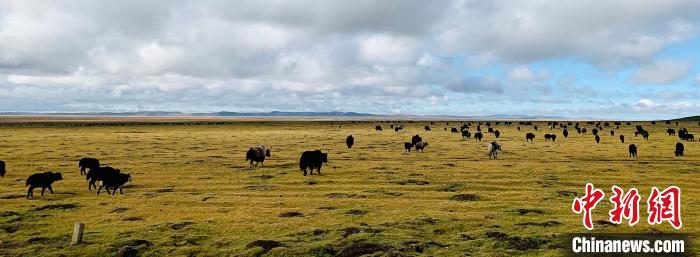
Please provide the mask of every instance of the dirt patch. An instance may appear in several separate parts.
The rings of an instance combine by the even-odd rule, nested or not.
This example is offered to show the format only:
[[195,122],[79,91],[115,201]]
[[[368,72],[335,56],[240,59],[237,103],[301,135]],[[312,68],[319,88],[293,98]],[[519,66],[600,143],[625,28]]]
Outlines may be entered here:
[[403,193],[398,192],[394,192],[388,191],[381,189],[377,189],[373,190],[370,190],[365,192],[372,193],[387,195],[391,196],[396,197],[403,195]]
[[110,213],[122,213],[127,211],[128,210],[130,209],[124,207],[120,207],[118,208],[117,208],[111,211]]
[[609,222],[611,221],[603,220],[596,220],[593,222],[595,226],[610,227],[615,227],[619,225]]
[[571,191],[559,191],[556,193],[560,196],[565,197],[569,197],[575,196],[579,195],[575,192]]
[[367,210],[353,209],[345,212],[345,214],[357,216],[359,216],[367,214],[368,212]]
[[262,248],[264,252],[263,253],[269,252],[271,249],[284,246],[284,244],[277,241],[271,240],[256,240],[246,245],[246,248],[251,248],[258,247]]
[[456,194],[458,195],[454,195],[449,198],[450,200],[459,201],[477,201],[481,198],[477,195],[471,194]]
[[325,195],[327,196],[327,197],[335,199],[350,198],[365,198],[368,196],[364,195],[360,195],[352,193],[353,194],[345,193],[330,193]]
[[392,247],[371,243],[363,242],[356,242],[346,247],[338,253],[335,257],[354,257],[372,254],[379,252],[385,252],[389,251],[393,249]]
[[17,216],[21,216],[21,214],[13,211],[4,211],[0,212],[0,217],[4,217]]
[[265,180],[274,178],[274,176],[270,175],[259,175],[257,176],[253,176],[250,178],[263,179]]
[[35,211],[52,210],[62,210],[75,209],[79,208],[79,205],[75,204],[51,204],[39,207],[38,207],[34,209]]
[[515,210],[519,215],[525,215],[529,213],[540,214],[544,214],[544,212],[543,210],[535,209],[529,209],[520,208]]
[[561,225],[562,223],[558,221],[550,220],[551,221],[539,222],[528,222],[518,223],[515,225],[520,226],[531,226],[548,227],[552,227]]
[[541,246],[549,242],[550,241],[537,238],[529,237],[523,238],[516,236],[510,236],[506,233],[495,231],[490,231],[485,233],[486,237],[495,239],[498,241],[506,243],[508,249],[511,249],[520,251],[524,251],[540,249]]
[[361,233],[377,234],[382,232],[383,230],[375,228],[365,227],[361,228],[353,227],[348,227],[343,229],[339,230],[343,233],[343,237],[346,238],[351,235]]
[[184,222],[183,222],[171,224],[168,226],[173,230],[180,230],[188,227],[196,223],[188,221],[186,221]]
[[402,185],[406,185],[410,184],[417,185],[426,185],[430,183],[428,181],[412,179],[402,179],[404,180],[400,180],[389,182],[392,183]]
[[147,240],[139,239],[131,240],[114,244],[112,246],[117,252],[116,257],[133,257],[138,256],[146,249],[153,246],[153,243]]
[[3,200],[10,199],[19,199],[27,197],[25,196],[27,195],[13,194],[11,195],[7,195],[0,197],[0,199],[5,199]]
[[290,212],[286,212],[279,214],[279,217],[286,218],[297,217],[301,217],[305,216],[301,213],[296,211],[288,211]]
[[445,186],[439,187],[437,191],[444,192],[456,192],[464,188],[466,186],[459,184],[450,184]]

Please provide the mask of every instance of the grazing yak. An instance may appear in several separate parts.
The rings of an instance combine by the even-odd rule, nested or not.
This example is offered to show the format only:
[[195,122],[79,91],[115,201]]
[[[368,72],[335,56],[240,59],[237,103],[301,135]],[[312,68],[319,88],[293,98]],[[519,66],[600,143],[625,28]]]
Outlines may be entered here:
[[563,132],[562,131],[564,137],[567,138],[568,138],[568,135],[569,133],[567,129],[564,129]]
[[598,131],[599,132],[597,128],[593,128],[592,130],[592,134],[594,135],[598,135]]
[[630,157],[637,157],[637,146],[634,144],[630,144],[629,147],[629,151]]
[[689,133],[687,133],[685,134],[683,139],[687,141],[695,141],[694,135]]
[[611,136],[614,136],[615,135],[615,131],[613,130],[611,130],[610,133]]
[[328,153],[324,153],[320,150],[316,150],[314,151],[306,151],[302,153],[300,160],[300,169],[304,172],[304,176],[308,175],[307,174],[307,169],[310,169],[308,174],[313,174],[313,170],[317,168],[317,174],[321,174],[320,169],[321,171],[322,164],[328,162]]
[[402,126],[395,126],[394,129],[395,132],[398,132],[404,129],[403,128]]
[[413,144],[409,142],[404,142],[404,147],[406,152],[410,152],[413,146]]
[[683,156],[684,152],[684,145],[680,142],[676,144],[675,148],[675,152],[674,152],[676,157]]
[[427,142],[419,142],[415,144],[416,152],[423,152],[424,148],[429,145],[428,144]]
[[595,139],[596,143],[600,143],[600,136],[599,135],[595,135]]
[[422,138],[418,135],[414,135],[411,139],[411,143],[412,145],[416,145],[417,143],[422,142]]
[[6,175],[5,163],[4,161],[0,160],[0,177],[4,177],[5,173]]
[[262,164],[260,165],[264,167],[264,162],[266,157],[270,157],[270,149],[269,149],[264,145],[257,145],[259,146],[250,147],[248,151],[246,153],[246,161],[250,161],[250,168],[257,167],[258,164]]
[[[100,186],[97,191],[98,196],[102,188],[106,189],[108,194],[114,195],[118,189],[120,192],[120,194],[124,194],[122,189],[124,185],[128,182],[132,180],[131,174],[117,173],[108,173],[108,175],[104,177],[102,181]],[[113,190],[110,194],[110,187]]]
[[546,141],[550,141],[550,140],[554,142],[556,141],[556,135],[554,134],[545,134],[544,137]]
[[425,131],[429,131],[432,129],[430,127],[426,125],[424,128]]
[[622,144],[623,142],[624,144],[625,139],[624,135],[621,134],[619,137],[619,138]]
[[462,137],[465,138],[469,138],[471,137],[471,133],[469,131],[465,130],[464,129],[461,133]]
[[648,141],[649,137],[649,133],[646,131],[641,131],[640,134],[642,135],[643,139]]
[[459,132],[457,128],[452,127],[451,130],[450,128],[451,133],[458,133]]
[[86,169],[88,170],[92,169],[96,169],[100,167],[100,163],[98,159],[86,157],[87,158],[82,158],[79,162],[80,174],[82,175],[86,174]]
[[500,134],[501,134],[499,130],[495,130],[494,133],[495,138],[500,138]]
[[28,177],[25,184],[28,188],[27,194],[27,198],[33,197],[33,189],[42,187],[41,196],[43,196],[46,188],[50,190],[51,194],[55,194],[52,189],[52,184],[57,181],[63,180],[62,174],[59,172],[52,172],[48,172],[40,173],[36,173]]
[[493,133],[495,132],[493,128],[489,127],[487,131],[487,132],[492,134]]
[[496,159],[499,151],[502,151],[501,145],[496,143],[495,141],[494,141],[489,144],[489,149],[488,156],[489,154],[489,159]]
[[530,141],[532,142],[534,140],[535,136],[535,134],[531,133],[527,133],[526,136],[526,141]]
[[90,190],[93,188],[97,189],[96,182],[99,181],[103,181],[105,178],[117,173],[121,173],[119,169],[115,169],[109,166],[104,166],[106,167],[100,167],[96,169],[92,170],[89,170],[86,175],[86,180],[88,180],[88,189]]
[[478,132],[474,134],[474,136],[475,140],[480,141],[482,141],[483,135],[483,133],[482,132]]
[[382,131],[382,127],[378,125],[375,127],[376,132],[377,131]]
[[675,136],[676,134],[675,130],[671,128],[668,128],[670,129],[666,129],[668,130],[666,131],[669,136]]
[[349,135],[346,139],[346,146],[349,148],[347,149],[351,149],[354,144],[354,137],[351,135]]

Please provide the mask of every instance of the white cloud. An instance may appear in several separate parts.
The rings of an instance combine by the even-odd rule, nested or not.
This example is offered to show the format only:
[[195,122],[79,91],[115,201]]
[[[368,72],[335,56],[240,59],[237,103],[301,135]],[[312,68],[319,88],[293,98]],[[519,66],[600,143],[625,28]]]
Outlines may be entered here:
[[512,81],[527,82],[533,82],[546,80],[550,78],[550,73],[548,70],[544,69],[538,71],[534,71],[526,66],[519,66],[510,70],[507,75],[507,78]]
[[689,74],[690,70],[692,67],[692,62],[684,60],[665,59],[656,61],[653,63],[640,67],[636,72],[631,75],[629,79],[631,83],[638,84],[648,83],[649,84],[669,84],[674,83],[686,78]]
[[416,58],[418,47],[418,43],[415,39],[404,37],[394,37],[386,35],[373,35],[361,40],[359,52],[360,52],[360,57],[363,61],[371,63],[394,64],[405,64],[413,62]]

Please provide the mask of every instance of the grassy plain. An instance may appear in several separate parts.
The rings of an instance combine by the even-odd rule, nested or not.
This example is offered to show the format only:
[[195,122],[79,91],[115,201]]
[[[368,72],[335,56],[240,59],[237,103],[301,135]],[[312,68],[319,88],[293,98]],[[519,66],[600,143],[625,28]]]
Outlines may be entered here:
[[[641,220],[637,226],[596,224],[595,232],[677,232],[696,234],[700,227],[700,142],[685,142],[686,155],[679,159],[672,154],[679,138],[665,135],[666,128],[687,127],[691,133],[700,134],[698,122],[681,122],[679,126],[641,122],[624,125],[611,137],[608,129],[601,132],[601,144],[596,144],[588,126],[588,134],[580,135],[570,128],[570,138],[564,138],[560,129],[549,130],[544,123],[537,123],[539,132],[528,126],[498,126],[504,151],[497,160],[488,160],[486,152],[493,135],[486,133],[483,142],[462,139],[459,135],[443,131],[443,127],[460,127],[459,122],[437,122],[432,131],[423,131],[427,121],[403,122],[406,131],[396,133],[389,130],[390,123],[382,123],[384,132],[374,132],[375,121],[360,123],[319,121],[240,121],[218,125],[149,124],[114,126],[68,126],[82,121],[63,121],[46,127],[44,121],[18,126],[0,125],[0,160],[7,162],[7,175],[0,179],[0,256],[116,256],[120,249],[133,249],[144,256],[355,256],[365,253],[393,256],[558,256],[563,254],[562,245],[554,239],[565,233],[585,232],[579,215],[573,213],[570,206],[576,194],[581,195],[588,181],[605,191],[606,197],[594,212],[593,220],[607,220],[612,185],[639,188],[642,198],[640,209]],[[133,180],[122,195],[110,196],[89,191],[77,167],[79,158],[87,156],[99,158],[103,163],[133,174]],[[653,185],[662,189],[672,185],[682,187],[683,229],[676,231],[667,223],[652,226],[646,223],[646,200]],[[54,193],[27,201],[24,181],[30,174],[47,170],[63,172],[64,180],[54,184]],[[319,175],[303,176],[297,165],[302,150],[329,149],[329,162]],[[244,158],[248,145],[267,144],[273,152],[263,168],[249,169]],[[419,133],[429,144],[424,153],[404,153],[402,143]],[[68,246],[74,222],[85,222],[84,244]],[[634,124],[643,124],[651,133],[649,142],[633,135]],[[271,240],[281,243],[281,248],[246,247],[257,240]],[[626,147],[631,143],[639,145],[639,158],[629,158]],[[356,146],[347,150],[343,140],[352,133]],[[557,142],[544,142],[544,133],[558,134]],[[538,134],[533,143],[525,142],[526,131]],[[626,144],[619,143],[618,134],[627,136]]]

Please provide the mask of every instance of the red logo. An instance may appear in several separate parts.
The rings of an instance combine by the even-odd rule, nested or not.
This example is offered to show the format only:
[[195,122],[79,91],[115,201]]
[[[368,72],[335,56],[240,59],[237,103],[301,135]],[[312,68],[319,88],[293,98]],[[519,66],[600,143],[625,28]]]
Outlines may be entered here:
[[656,187],[652,187],[651,194],[647,202],[649,215],[648,220],[648,224],[660,224],[664,221],[668,221],[675,229],[681,229],[682,223],[680,213],[680,203],[681,189],[675,186],[671,186],[661,192]]
[[636,188],[630,189],[627,193],[623,195],[624,191],[620,188],[616,186],[612,186],[612,190],[614,194],[614,196],[610,198],[610,202],[614,204],[614,209],[609,212],[610,218],[610,222],[614,224],[619,224],[622,222],[622,218],[629,219],[629,225],[634,226],[639,220],[639,205],[640,197]]
[[589,182],[586,186],[586,195],[580,198],[575,198],[572,205],[572,209],[575,213],[579,214],[583,212],[583,222],[584,226],[589,230],[593,229],[592,217],[591,210],[602,200],[604,196],[604,192],[599,189],[594,189],[594,186]]
[[[660,224],[664,221],[668,221],[675,229],[680,229],[682,225],[680,210],[681,200],[681,190],[676,186],[671,186],[660,192],[657,187],[652,187],[651,193],[647,201],[648,223],[651,225]],[[636,225],[639,220],[639,205],[641,197],[637,189],[633,188],[626,192],[618,186],[612,186],[613,196],[608,200],[614,205],[613,209],[608,212],[610,222],[614,224],[621,224],[623,219],[627,219],[630,226]],[[583,224],[586,229],[593,230],[592,211],[603,198],[605,194],[602,190],[595,188],[590,182],[585,185],[586,194],[579,198],[575,198],[572,205],[572,209],[574,213],[579,214],[583,213]]]

